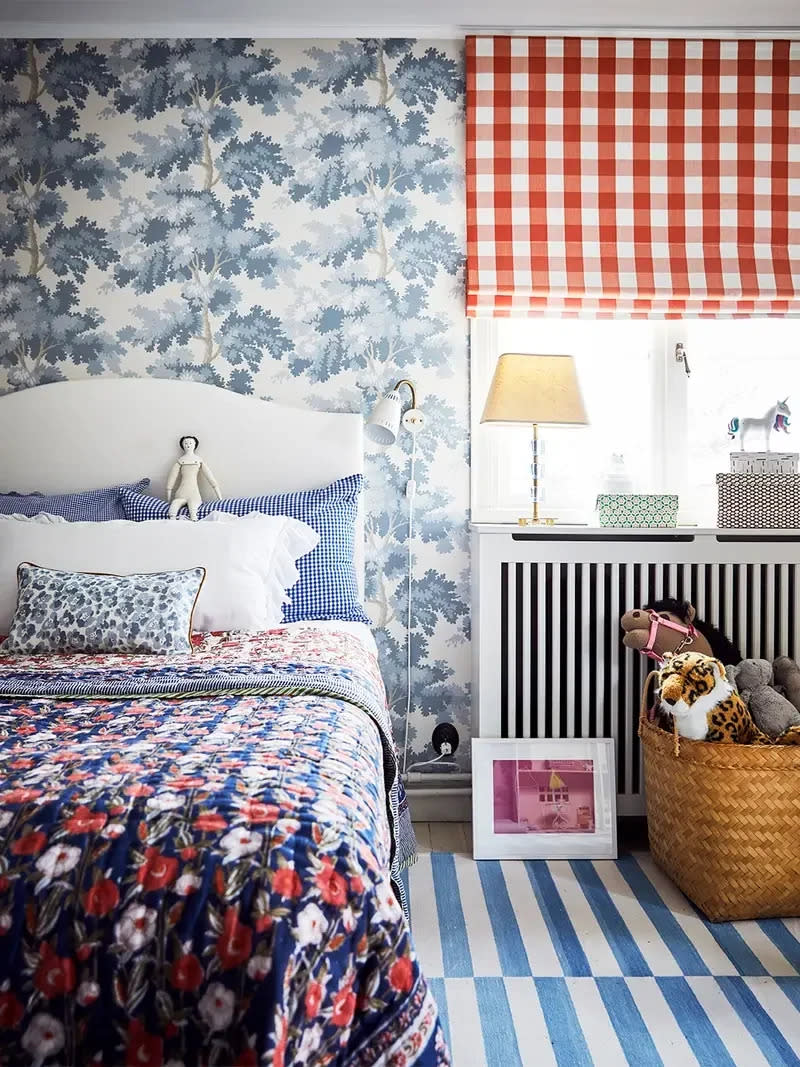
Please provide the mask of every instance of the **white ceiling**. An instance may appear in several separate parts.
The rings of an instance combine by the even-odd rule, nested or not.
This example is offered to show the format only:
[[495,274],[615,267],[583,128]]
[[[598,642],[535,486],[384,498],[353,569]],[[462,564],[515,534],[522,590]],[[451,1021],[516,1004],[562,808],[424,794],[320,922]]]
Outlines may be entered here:
[[707,32],[778,36],[800,36],[800,2],[793,0],[693,0],[607,0],[601,5],[595,0],[495,0],[490,4],[483,0],[292,0],[125,0],[0,0],[0,36],[45,36],[92,37],[182,35],[192,36],[307,37],[379,36],[456,37],[474,30],[649,32],[659,30],[679,35]]

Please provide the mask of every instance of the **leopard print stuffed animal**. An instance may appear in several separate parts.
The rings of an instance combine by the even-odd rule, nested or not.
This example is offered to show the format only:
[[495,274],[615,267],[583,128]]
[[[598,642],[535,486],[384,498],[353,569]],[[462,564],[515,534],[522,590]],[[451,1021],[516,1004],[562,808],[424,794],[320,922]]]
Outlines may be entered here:
[[794,726],[774,740],[756,726],[746,705],[726,676],[724,665],[717,659],[695,652],[685,652],[669,658],[658,673],[661,711],[671,717],[679,735],[690,739],[729,743],[760,744],[800,744],[800,727]]

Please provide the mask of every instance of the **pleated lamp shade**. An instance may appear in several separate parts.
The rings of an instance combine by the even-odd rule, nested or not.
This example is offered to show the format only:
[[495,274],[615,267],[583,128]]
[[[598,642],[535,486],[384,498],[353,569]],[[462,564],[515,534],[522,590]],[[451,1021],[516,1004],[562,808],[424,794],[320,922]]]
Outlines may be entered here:
[[569,426],[589,425],[572,356],[517,353],[504,353],[498,360],[480,423],[534,423]]

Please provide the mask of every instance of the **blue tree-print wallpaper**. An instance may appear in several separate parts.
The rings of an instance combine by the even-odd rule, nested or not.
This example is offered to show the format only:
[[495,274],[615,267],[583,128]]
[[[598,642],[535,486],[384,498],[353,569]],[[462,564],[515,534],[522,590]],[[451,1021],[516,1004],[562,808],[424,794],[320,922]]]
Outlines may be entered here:
[[[460,43],[405,40],[279,41],[181,39],[97,41],[0,40],[0,388],[6,391],[87,375],[150,375],[193,379],[291,404],[364,412],[400,376],[414,378],[428,422],[418,440],[413,599],[414,710],[410,733],[412,758],[431,758],[430,735],[437,721],[454,720],[463,736],[458,760],[467,767],[469,719],[468,510],[468,358],[463,302],[463,69]],[[374,623],[398,741],[402,741],[406,694],[405,641],[409,436],[393,447],[367,448],[367,608]]]

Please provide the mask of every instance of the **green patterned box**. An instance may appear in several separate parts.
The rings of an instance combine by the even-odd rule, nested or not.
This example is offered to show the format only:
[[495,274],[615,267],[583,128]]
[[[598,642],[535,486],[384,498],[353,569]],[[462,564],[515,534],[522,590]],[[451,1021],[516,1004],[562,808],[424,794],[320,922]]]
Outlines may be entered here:
[[678,495],[664,494],[598,494],[596,506],[601,527],[676,527],[679,501]]

